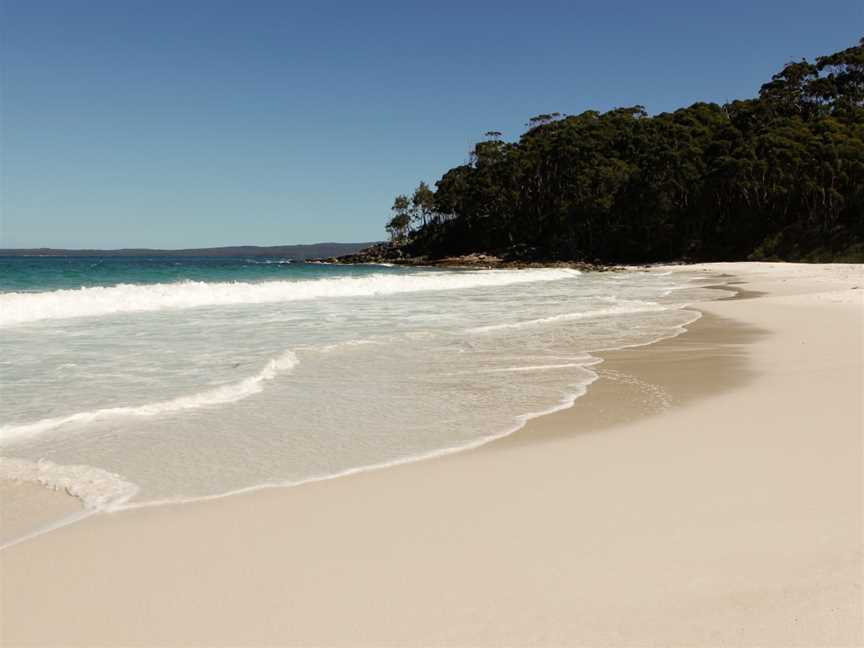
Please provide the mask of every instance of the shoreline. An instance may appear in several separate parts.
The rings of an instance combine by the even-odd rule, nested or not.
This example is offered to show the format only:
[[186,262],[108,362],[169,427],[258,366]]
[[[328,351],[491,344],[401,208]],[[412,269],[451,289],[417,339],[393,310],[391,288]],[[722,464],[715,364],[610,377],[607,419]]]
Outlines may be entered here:
[[0,552],[4,581],[2,619],[4,643],[242,644],[555,645],[857,645],[864,637],[860,622],[861,410],[853,408],[862,383],[860,330],[864,302],[849,286],[862,283],[861,267],[851,267],[843,280],[832,269],[723,264],[710,269],[740,276],[754,295],[693,305],[705,314],[684,334],[635,349],[599,352],[598,378],[575,406],[530,420],[525,427],[481,452],[458,452],[447,457],[291,488],[268,489],[213,501],[135,510],[91,518]]
[[[685,332],[643,346],[597,352],[602,361],[594,369],[598,377],[584,396],[572,406],[579,409],[578,424],[564,412],[551,412],[537,430],[519,431],[500,441],[529,444],[560,434],[601,434],[607,429],[661,415],[666,411],[746,385],[752,378],[746,366],[746,346],[768,332],[701,310],[701,317],[686,325]],[[714,379],[710,384],[687,382],[687,373],[698,370],[708,361],[714,366]],[[665,369],[671,364],[690,363],[692,370],[671,374]],[[626,409],[613,409],[612,404],[625,399],[631,406]],[[720,299],[729,300],[740,299],[736,296]]]
[[[594,360],[583,365],[595,374],[595,379],[575,391],[564,394],[556,404],[543,410],[527,412],[516,417],[512,426],[506,430],[457,446],[449,446],[424,453],[378,463],[354,467],[336,473],[306,478],[295,482],[264,483],[213,495],[142,502],[123,502],[116,506],[102,509],[93,509],[86,507],[81,497],[61,487],[27,480],[0,478],[0,519],[4,530],[0,537],[0,551],[72,524],[80,523],[93,516],[114,514],[155,507],[191,505],[255,493],[262,490],[294,488],[354,475],[443,458],[459,453],[473,451],[520,434],[531,421],[568,411],[588,394],[591,386],[600,376],[594,368],[605,364],[607,355],[651,346],[672,341],[689,332],[706,314],[689,304],[680,309],[695,313],[694,319],[671,330],[668,334],[648,342],[619,347],[585,351],[586,355]],[[699,289],[713,289],[730,292],[729,296],[716,299],[735,299],[740,291],[727,285],[734,276],[722,273],[715,278],[720,282],[715,285],[698,285]],[[556,264],[517,266],[521,269],[533,267],[577,267],[571,264]],[[488,266],[488,269],[516,269],[516,265]],[[612,271],[617,268],[592,267],[589,271]],[[645,271],[645,267],[635,266],[624,270]],[[478,270],[484,266],[469,266],[451,266]],[[26,491],[26,496],[20,499],[15,491]],[[695,282],[704,277],[695,276],[690,279]]]

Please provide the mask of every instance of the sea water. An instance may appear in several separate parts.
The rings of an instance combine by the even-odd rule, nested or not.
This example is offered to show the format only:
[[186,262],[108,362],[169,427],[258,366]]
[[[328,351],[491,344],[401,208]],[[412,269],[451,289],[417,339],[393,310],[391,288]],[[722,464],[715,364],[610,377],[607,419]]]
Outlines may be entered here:
[[614,272],[584,273],[568,268],[485,270],[313,265],[278,259],[143,257],[6,257],[0,265],[0,477],[27,479],[68,490],[94,511],[213,497],[266,486],[298,484],[474,447],[519,429],[528,418],[572,404],[596,378],[597,351],[644,344],[676,334],[699,315],[685,306],[711,294],[685,273]]

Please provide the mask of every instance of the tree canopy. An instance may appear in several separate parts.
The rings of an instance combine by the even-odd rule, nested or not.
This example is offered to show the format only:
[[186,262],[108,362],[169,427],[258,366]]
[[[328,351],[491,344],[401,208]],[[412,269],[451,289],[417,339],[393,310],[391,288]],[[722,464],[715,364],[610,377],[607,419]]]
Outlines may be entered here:
[[487,252],[511,258],[539,258],[631,263],[679,259],[702,260],[721,259],[864,260],[864,37],[858,45],[815,60],[791,62],[762,86],[758,97],[723,104],[701,103],[650,117],[641,105],[572,115],[549,113],[531,118],[518,142],[506,142],[499,131],[491,130],[473,148],[468,163],[450,169],[435,184],[434,192],[422,182],[411,198],[398,196],[388,231],[410,254],[434,256]]

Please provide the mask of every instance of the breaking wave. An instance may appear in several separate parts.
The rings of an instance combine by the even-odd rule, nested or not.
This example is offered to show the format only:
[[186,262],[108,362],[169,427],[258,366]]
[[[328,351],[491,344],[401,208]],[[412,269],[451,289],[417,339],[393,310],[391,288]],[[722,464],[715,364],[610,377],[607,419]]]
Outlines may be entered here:
[[573,277],[580,272],[572,269],[529,269],[525,270],[449,271],[408,274],[374,274],[361,277],[330,278],[300,281],[230,282],[209,282],[191,281],[157,284],[125,284],[67,289],[37,293],[0,293],[0,327],[42,320],[100,316],[125,313],[184,309],[198,307],[286,302],[322,298],[357,297],[416,292],[502,286],[522,283],[552,281]]

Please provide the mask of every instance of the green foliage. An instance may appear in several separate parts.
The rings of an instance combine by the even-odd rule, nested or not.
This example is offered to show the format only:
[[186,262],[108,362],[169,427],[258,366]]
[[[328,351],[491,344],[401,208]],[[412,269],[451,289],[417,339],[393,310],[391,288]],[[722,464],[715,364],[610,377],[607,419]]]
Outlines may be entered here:
[[400,243],[404,241],[409,233],[411,221],[410,209],[411,204],[407,196],[399,195],[395,199],[391,210],[394,214],[388,222],[386,228],[391,238],[395,242]]
[[725,105],[702,103],[650,117],[641,106],[572,115],[549,113],[531,118],[518,142],[505,142],[498,131],[488,131],[471,153],[469,162],[445,172],[433,191],[422,182],[411,198],[398,196],[387,231],[411,253],[435,256],[489,251],[506,256],[615,262],[641,262],[677,259],[765,259],[820,260],[859,258],[864,247],[864,38],[858,45],[816,60],[790,63],[763,85],[758,98],[731,102]]

